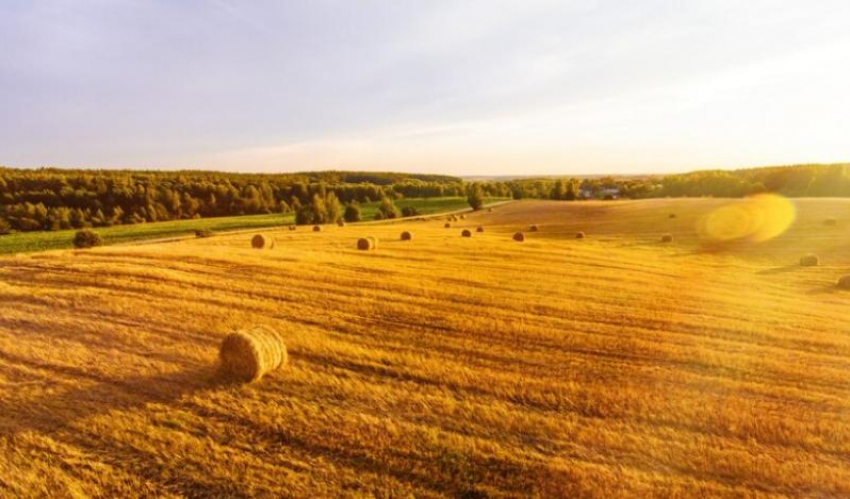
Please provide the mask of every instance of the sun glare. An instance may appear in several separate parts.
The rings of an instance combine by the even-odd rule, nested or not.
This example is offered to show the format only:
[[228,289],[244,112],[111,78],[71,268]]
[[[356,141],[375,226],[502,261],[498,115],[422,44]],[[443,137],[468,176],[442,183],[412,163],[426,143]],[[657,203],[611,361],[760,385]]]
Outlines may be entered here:
[[760,242],[767,241],[784,233],[791,225],[795,219],[796,214],[794,205],[787,199],[781,196],[773,194],[761,194],[746,198],[744,200],[723,206],[714,210],[701,219],[699,223],[699,231],[702,237],[713,242],[747,241]]

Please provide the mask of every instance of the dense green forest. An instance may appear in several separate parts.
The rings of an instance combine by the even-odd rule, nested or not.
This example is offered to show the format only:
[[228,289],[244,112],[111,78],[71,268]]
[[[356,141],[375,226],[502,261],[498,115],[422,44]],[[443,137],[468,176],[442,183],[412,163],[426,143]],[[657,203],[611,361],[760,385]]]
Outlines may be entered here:
[[415,210],[403,212],[396,208],[393,201],[403,198],[429,198],[451,196],[467,196],[472,206],[480,206],[484,197],[505,197],[567,200],[698,196],[739,197],[765,192],[773,192],[792,197],[815,196],[850,197],[850,164],[802,165],[734,170],[711,170],[661,176],[573,178],[533,178],[465,183],[458,177],[397,173],[348,172],[333,171],[283,174],[248,174],[194,171],[140,171],[37,169],[33,170],[0,168],[0,234],[16,231],[53,230],[185,219],[275,213],[294,213],[297,223],[329,223],[342,219],[355,222],[360,219],[358,203],[381,201],[376,218],[416,215]]
[[457,196],[464,194],[463,182],[457,177],[395,173],[339,172],[334,171],[287,174],[246,174],[192,171],[159,172],[154,171],[69,170],[46,168],[33,170],[0,168],[0,234],[15,231],[56,230],[184,219],[242,215],[296,212],[300,223],[320,223],[334,221],[342,215],[343,206],[387,199]]
[[741,197],[764,192],[778,193],[790,197],[850,197],[850,164],[833,164],[829,165],[801,165],[733,170],[707,170],[681,174],[657,175],[638,177],[611,177],[576,179],[560,179],[546,178],[513,180],[505,183],[514,199],[529,198],[573,200],[579,199],[630,198],[634,199],[658,197]]

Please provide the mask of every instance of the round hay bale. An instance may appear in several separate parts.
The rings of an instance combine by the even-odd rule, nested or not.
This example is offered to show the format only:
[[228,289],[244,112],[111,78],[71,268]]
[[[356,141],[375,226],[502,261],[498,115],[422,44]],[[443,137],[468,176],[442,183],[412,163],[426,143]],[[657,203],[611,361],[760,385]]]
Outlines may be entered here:
[[271,238],[262,234],[256,234],[251,241],[251,245],[254,249],[273,248],[274,246],[274,240]]
[[532,232],[536,232],[540,229],[539,228],[537,225],[532,225],[529,227],[529,231]]
[[670,233],[662,235],[661,240],[662,243],[669,243],[673,242],[673,238],[672,234],[668,234]]
[[837,220],[834,218],[827,218],[824,222],[825,225],[828,226],[836,226],[837,224]]
[[520,232],[516,232],[513,236],[513,240],[519,242],[523,242],[525,239],[524,233]]
[[802,257],[801,256],[800,263],[801,266],[817,266],[819,263],[819,258],[815,255],[809,254]]
[[484,227],[482,226],[478,226],[476,230],[476,232],[482,233],[483,231],[484,233]]
[[286,346],[277,331],[265,326],[255,326],[250,328],[234,332],[227,335],[222,342],[219,354],[220,364],[220,370],[223,375],[247,382],[259,381],[264,375],[281,367],[288,362],[288,355]]
[[400,239],[403,241],[408,241],[412,240],[412,235],[409,231],[405,231],[401,233]]
[[340,227],[344,227],[346,226],[346,222],[343,220],[339,220],[337,223],[338,226]]
[[576,233],[575,238],[578,239],[584,239],[586,235],[585,234],[583,231],[580,231]]
[[838,288],[846,290],[850,290],[850,275],[844,275],[839,278],[836,284]]
[[357,249],[363,251],[374,250],[377,246],[377,239],[371,236],[367,237],[358,239],[357,245]]
[[451,227],[451,223],[447,222],[444,224],[444,228],[449,228]]
[[289,228],[290,231],[295,231],[297,227],[296,225],[290,225]]
[[462,237],[472,237],[472,233],[470,230],[466,229],[464,229],[461,234]]
[[464,219],[467,217],[464,215],[460,215],[459,217],[460,219]]
[[672,214],[669,214],[669,218],[672,219],[678,218],[676,217],[678,216],[674,213],[670,213]]
[[488,208],[488,213],[492,213],[493,209],[494,208]]
[[321,225],[314,225],[312,229],[314,233],[315,232],[320,232],[323,230]]

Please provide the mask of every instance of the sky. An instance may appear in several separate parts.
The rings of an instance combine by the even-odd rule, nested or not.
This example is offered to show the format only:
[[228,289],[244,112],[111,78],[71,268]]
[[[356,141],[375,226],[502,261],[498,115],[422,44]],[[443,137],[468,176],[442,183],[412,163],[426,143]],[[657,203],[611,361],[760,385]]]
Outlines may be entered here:
[[850,2],[843,0],[512,0],[301,0],[38,0],[0,0],[0,165],[23,167],[188,168],[261,172],[320,170],[383,170],[476,175],[595,174],[661,173],[707,168],[850,161]]

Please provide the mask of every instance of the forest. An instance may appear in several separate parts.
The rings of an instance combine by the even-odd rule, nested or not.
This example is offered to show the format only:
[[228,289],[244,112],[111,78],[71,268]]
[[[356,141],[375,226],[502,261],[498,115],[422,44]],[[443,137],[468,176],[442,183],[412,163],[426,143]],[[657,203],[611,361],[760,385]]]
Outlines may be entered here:
[[359,203],[408,197],[423,198],[463,195],[462,179],[447,176],[394,173],[348,172],[320,172],[285,174],[247,174],[189,171],[161,172],[149,171],[71,170],[45,168],[32,170],[0,168],[0,234],[17,231],[56,230],[185,219],[242,215],[296,212],[300,223],[323,223],[339,217],[335,213],[325,214],[326,208],[341,212],[343,206],[355,206]]
[[197,218],[294,212],[298,224],[330,223],[340,219],[355,221],[360,219],[358,203],[381,201],[378,218],[416,215],[412,212],[402,213],[395,209],[392,201],[403,198],[426,198],[467,195],[472,206],[481,206],[485,197],[502,197],[564,200],[671,197],[741,197],[768,191],[791,197],[850,197],[850,171],[847,164],[801,165],[733,170],[709,170],[680,174],[618,177],[566,178],[532,178],[466,183],[459,177],[421,174],[331,171],[282,174],[251,174],[193,171],[66,170],[55,168],[25,169],[0,168],[0,234],[18,231],[55,230]]

